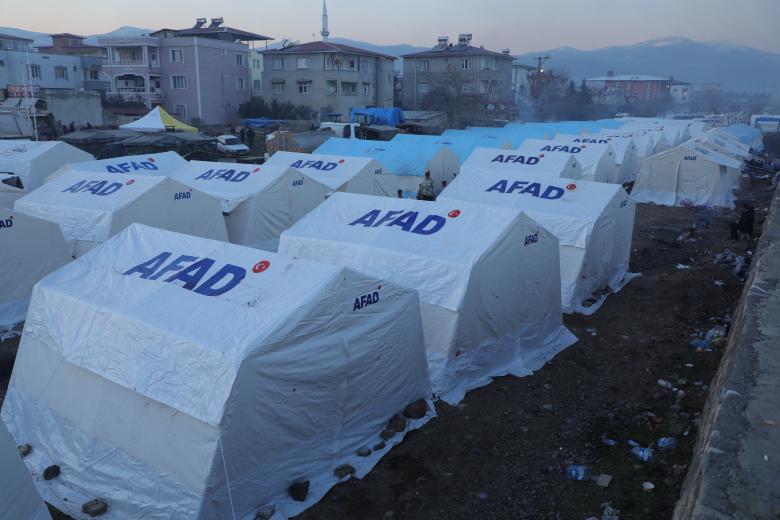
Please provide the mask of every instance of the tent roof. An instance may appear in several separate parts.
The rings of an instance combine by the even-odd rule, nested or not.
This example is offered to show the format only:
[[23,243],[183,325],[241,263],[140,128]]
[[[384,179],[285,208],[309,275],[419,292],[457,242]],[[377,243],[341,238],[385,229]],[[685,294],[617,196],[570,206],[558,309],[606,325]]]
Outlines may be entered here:
[[473,134],[456,134],[436,136],[426,135],[404,134],[397,134],[390,142],[408,143],[413,146],[422,143],[448,147],[457,155],[460,162],[465,161],[474,149],[478,147],[493,148],[503,148],[511,145],[509,139],[504,139],[499,136],[485,136]]
[[[462,165],[461,171],[470,168],[475,168],[514,173],[524,172],[558,176],[566,176],[569,169],[577,169],[578,163],[571,154],[535,154],[530,154],[520,151],[485,148],[476,148]],[[534,164],[528,164],[527,158],[534,157],[540,159]],[[519,157],[523,158],[522,162],[518,161]]]
[[313,152],[317,154],[340,155],[374,158],[392,174],[402,176],[413,176],[422,177],[427,169],[427,163],[439,153],[453,153],[445,146],[427,142],[411,143],[407,142],[379,141],[337,138],[330,138]]
[[689,140],[682,144],[680,147],[701,155],[709,161],[724,166],[737,169],[741,168],[742,162],[696,142],[693,140]]
[[747,146],[738,141],[733,135],[716,130],[712,130],[696,136],[692,140],[696,143],[700,143],[713,148],[717,151],[743,158],[751,157]]
[[116,157],[107,159],[82,162],[69,164],[66,169],[81,172],[116,173],[124,173],[134,175],[165,175],[188,166],[188,162],[176,152],[167,152],[143,155],[136,155]]
[[[133,224],[91,254],[84,256],[45,279],[37,288],[46,295],[47,301],[74,316],[89,315],[94,308],[101,319],[118,321],[127,332],[155,331],[154,337],[145,337],[143,350],[154,351],[154,358],[138,355],[133,342],[124,341],[101,343],[103,348],[89,351],[89,355],[76,356],[76,348],[89,339],[81,334],[81,327],[68,328],[59,340],[67,360],[132,391],[172,407],[208,424],[217,425],[241,364],[248,355],[265,349],[262,341],[292,317],[341,273],[341,268],[282,256],[264,251]],[[183,288],[185,281],[171,280],[170,276],[150,277],[154,267],[166,265],[178,258],[182,265],[192,265],[199,259],[213,260],[194,287]],[[205,291],[206,282],[225,266],[240,279],[236,286],[222,293],[218,289],[228,286],[234,275],[214,280],[213,295]],[[176,363],[184,355],[189,362]]]
[[65,164],[74,161],[88,161],[93,159],[92,155],[64,142],[58,141],[0,140],[0,172],[11,173],[20,177],[26,189],[34,189],[43,184],[46,177]]
[[[472,265],[478,261],[520,216],[521,212],[515,209],[460,202],[453,204],[371,196],[337,192],[281,235],[280,251],[286,242],[300,238],[312,243],[336,243],[354,249],[356,261],[365,264],[365,272],[397,282],[402,286],[415,287],[420,292],[421,300],[456,311],[460,309],[467,287]],[[416,233],[404,229],[400,224],[388,225],[380,220],[387,215],[397,218],[405,216],[410,230],[422,225],[430,215],[433,220],[424,229],[433,229],[433,222],[438,221],[442,225],[436,232],[429,234]]]
[[273,166],[278,167],[292,167],[309,177],[333,190],[339,189],[357,175],[368,169],[372,175],[378,170],[382,170],[382,165],[370,157],[360,157],[320,154],[309,154],[296,152],[278,151],[271,156],[263,165],[267,167]]
[[289,172],[295,171],[288,167],[268,165],[256,165],[218,162],[190,161],[187,167],[176,171],[170,176],[176,180],[200,191],[217,197],[223,201],[223,210],[229,212],[245,200],[261,192]]
[[629,197],[620,185],[578,180],[552,179],[548,176],[523,173],[511,176],[488,170],[470,169],[461,173],[443,192],[436,200],[452,205],[461,200],[477,203],[513,207],[523,211],[558,237],[561,245],[586,246],[588,236],[596,221],[616,196],[624,200]]
[[126,124],[120,125],[119,129],[146,132],[163,132],[170,128],[176,129],[174,131],[193,132],[197,132],[197,128],[186,124],[176,119],[161,107],[157,106],[144,116],[137,120]]

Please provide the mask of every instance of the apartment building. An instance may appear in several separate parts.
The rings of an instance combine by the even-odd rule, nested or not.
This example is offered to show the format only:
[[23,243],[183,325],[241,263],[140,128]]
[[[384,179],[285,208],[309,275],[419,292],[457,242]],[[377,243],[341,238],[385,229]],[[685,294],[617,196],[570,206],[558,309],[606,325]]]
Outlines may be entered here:
[[251,69],[251,97],[263,98],[263,76],[264,58],[261,50],[253,50],[250,56],[251,61],[250,65]]
[[98,43],[106,49],[106,60],[104,67],[110,76],[111,86],[110,93],[128,100],[141,101],[148,109],[160,105],[180,119],[205,124],[220,124],[236,119],[239,105],[249,100],[251,93],[250,42],[267,41],[273,38],[224,26],[222,18],[214,18],[207,27],[205,18],[200,18],[192,29],[161,29],[146,36],[99,38]]
[[472,100],[476,99],[486,105],[498,105],[504,103],[514,103],[512,87],[513,79],[512,57],[508,49],[502,52],[496,52],[471,45],[472,37],[470,33],[459,34],[458,44],[452,44],[446,36],[438,38],[436,46],[427,51],[403,55],[403,108],[407,110],[424,110],[423,101],[428,93],[435,89],[447,89],[457,97],[465,96]]
[[613,71],[609,71],[606,76],[586,78],[585,83],[595,101],[611,105],[619,105],[627,102],[650,101],[662,100],[670,95],[671,78],[648,75],[616,75]]
[[263,56],[262,89],[265,102],[276,101],[308,106],[322,114],[340,114],[343,120],[347,119],[352,108],[369,107],[392,107],[394,87],[394,57],[347,45],[323,41],[315,41],[261,52]]

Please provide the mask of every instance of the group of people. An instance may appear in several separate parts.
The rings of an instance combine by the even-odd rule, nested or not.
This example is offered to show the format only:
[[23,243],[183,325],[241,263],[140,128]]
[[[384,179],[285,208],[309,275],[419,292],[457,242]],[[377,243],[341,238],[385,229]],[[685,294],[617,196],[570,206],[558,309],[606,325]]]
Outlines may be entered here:
[[[418,200],[435,201],[438,194],[440,194],[447,186],[447,181],[442,179],[440,189],[437,190],[436,186],[431,177],[430,171],[425,171],[423,180],[418,187],[418,190],[415,198]],[[397,198],[405,198],[403,190],[399,189],[397,191]]]
[[241,143],[251,147],[254,143],[255,133],[254,129],[250,126],[247,125],[239,129],[238,127],[234,127],[228,123],[226,126],[227,133],[237,135]]

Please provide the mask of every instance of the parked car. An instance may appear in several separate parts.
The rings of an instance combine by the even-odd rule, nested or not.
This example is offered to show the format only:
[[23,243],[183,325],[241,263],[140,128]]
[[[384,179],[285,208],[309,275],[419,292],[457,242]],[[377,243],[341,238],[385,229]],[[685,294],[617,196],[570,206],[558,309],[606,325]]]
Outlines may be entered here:
[[245,155],[250,151],[249,147],[242,143],[238,137],[228,134],[217,136],[217,148],[218,152],[229,155]]

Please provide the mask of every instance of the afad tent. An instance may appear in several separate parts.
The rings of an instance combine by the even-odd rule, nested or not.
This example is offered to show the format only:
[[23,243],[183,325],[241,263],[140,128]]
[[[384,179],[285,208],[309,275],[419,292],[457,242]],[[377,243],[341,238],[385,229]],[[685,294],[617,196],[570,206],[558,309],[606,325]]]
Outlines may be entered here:
[[748,146],[744,145],[729,134],[718,130],[711,130],[693,139],[693,142],[701,144],[718,152],[738,160],[748,160],[751,156]]
[[492,377],[510,374],[521,376],[529,374],[576,340],[562,324],[558,251],[557,240],[546,230],[518,210],[465,203],[453,205],[403,199],[336,193],[281,236],[280,252],[291,256],[314,259],[346,266],[419,292],[426,347],[434,392],[450,404],[458,403],[468,390],[487,384]]
[[518,208],[558,238],[560,250],[561,299],[564,312],[581,312],[587,314],[595,312],[604,300],[600,295],[605,287],[613,292],[619,291],[630,278],[628,274],[635,208],[624,189],[620,185],[582,181],[571,182],[532,174],[501,175],[487,170],[466,169],[438,196],[437,201],[453,206],[463,201]]
[[21,185],[16,186],[29,193],[45,183],[46,178],[66,164],[94,160],[93,156],[61,141],[40,141],[15,140],[5,141],[0,140],[0,174],[5,174],[19,178]]
[[635,180],[639,165],[638,163],[637,148],[633,138],[627,135],[612,133],[604,133],[602,134],[596,134],[588,137],[598,140],[607,140],[615,153],[615,160],[618,170],[618,177],[615,181],[620,184],[627,183]]
[[128,130],[142,132],[163,132],[167,131],[186,132],[196,133],[198,130],[194,127],[186,124],[176,119],[161,107],[157,106],[144,116],[135,121],[121,125],[119,128],[123,130]]
[[373,195],[383,195],[382,189],[375,176],[384,174],[384,167],[373,158],[333,155],[310,154],[282,151],[277,151],[264,164],[265,166],[288,167],[293,168],[310,178],[327,187],[330,192],[340,191]]
[[[108,512],[100,518],[130,520],[250,518],[275,506],[276,518],[296,515],[321,498],[331,486],[350,477],[346,463],[361,477],[410,430],[419,427],[435,413],[420,400],[430,397],[417,292],[342,268],[134,224],[98,249],[44,279],[35,288],[2,415],[17,444],[28,443],[34,448],[24,461],[30,472],[39,473],[52,464],[60,467],[59,477],[35,482],[43,498],[68,515],[83,519],[82,504],[99,496],[107,503]],[[394,415],[405,411],[415,419],[394,421],[397,433],[380,448],[380,434]]]
[[281,232],[288,228],[325,199],[328,188],[318,182],[287,166],[245,165],[230,163],[191,161],[186,170],[179,171],[172,178],[203,193],[208,194],[220,200],[230,242],[242,245],[276,251]]
[[0,208],[0,264],[0,333],[5,332],[24,320],[32,288],[43,277],[62,266],[71,260],[69,249],[57,224],[36,218],[10,209]]
[[0,172],[0,208],[12,208],[15,201],[23,196],[27,193],[22,187],[22,183],[19,177]]
[[129,225],[136,222],[213,239],[224,240],[228,239],[220,201],[216,198],[193,189],[167,177],[155,177],[146,175],[130,176],[125,174],[70,171],[56,177],[38,189],[15,202],[16,210],[59,224],[65,238],[72,245],[72,255],[78,257],[103,242]]
[[383,196],[396,197],[398,189],[408,194],[417,192],[425,172],[430,171],[432,180],[438,188],[442,180],[451,181],[460,170],[460,162],[456,154],[446,146],[429,143],[419,143],[415,144],[389,141],[376,141],[338,138],[330,138],[315,150],[314,154],[366,157],[375,158],[385,169],[382,175],[377,177]]
[[695,142],[690,141],[646,159],[643,163],[631,193],[631,198],[636,202],[643,202],[671,206],[716,206],[730,208],[734,207],[734,191],[738,184],[741,162]]
[[579,143],[571,141],[580,137],[563,135],[551,140],[526,139],[518,151],[540,156],[567,155],[574,155],[580,166],[582,179],[597,182],[615,182],[617,174],[617,167],[615,161],[615,155],[608,143]]
[[509,140],[501,138],[497,136],[481,136],[465,134],[445,136],[419,135],[412,134],[397,134],[391,142],[408,143],[413,145],[417,143],[426,143],[448,147],[457,155],[460,162],[464,162],[473,151],[477,147],[492,148],[511,149],[512,146]]
[[188,162],[176,152],[171,151],[153,154],[126,156],[69,164],[58,171],[50,179],[58,175],[72,171],[83,172],[110,173],[136,175],[170,175],[187,168]]
[[16,444],[9,433],[4,423],[0,419],[0,501],[3,517],[9,520],[51,520],[51,516],[45,504],[35,488],[32,477],[23,462]]
[[525,172],[532,172],[539,175],[545,175],[556,178],[580,179],[582,175],[580,164],[572,154],[529,154],[523,152],[499,149],[476,148],[462,166],[463,170],[476,168],[509,174]]
[[758,129],[745,124],[734,124],[720,129],[724,132],[732,136],[750,149],[752,149],[758,152],[762,152],[764,148],[761,130]]

